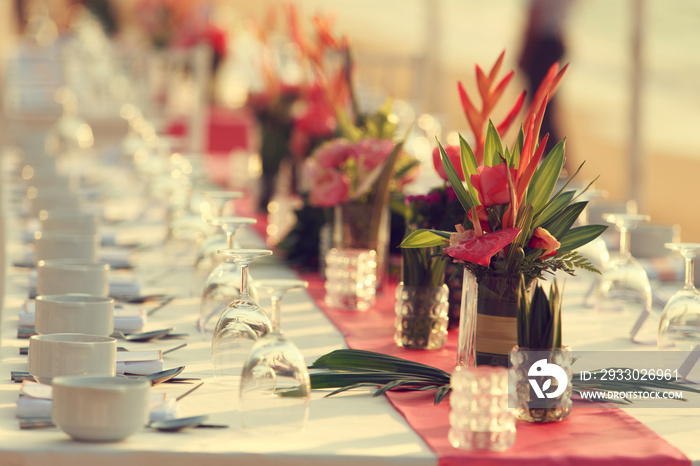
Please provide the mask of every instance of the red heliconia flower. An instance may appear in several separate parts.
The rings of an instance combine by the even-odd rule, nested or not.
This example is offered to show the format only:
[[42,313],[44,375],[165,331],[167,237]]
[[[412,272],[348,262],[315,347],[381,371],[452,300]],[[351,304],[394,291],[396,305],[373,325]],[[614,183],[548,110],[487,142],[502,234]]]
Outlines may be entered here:
[[[487,76],[477,64],[476,73],[479,95],[482,102],[481,110],[477,110],[460,82],[458,88],[463,109],[470,127],[474,135],[476,143],[474,153],[478,165],[483,164],[483,155],[486,127],[491,113],[502,96],[514,74],[511,70],[504,78],[497,82],[496,79],[504,59],[505,51],[503,51]],[[506,116],[496,127],[500,135],[505,133],[511,125],[522,108],[525,96],[524,90],[518,97],[511,109]]]

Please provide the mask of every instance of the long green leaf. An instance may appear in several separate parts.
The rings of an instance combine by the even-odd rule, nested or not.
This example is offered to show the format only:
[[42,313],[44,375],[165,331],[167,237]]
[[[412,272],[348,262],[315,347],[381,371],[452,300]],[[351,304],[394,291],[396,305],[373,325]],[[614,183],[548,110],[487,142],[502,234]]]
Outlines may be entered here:
[[461,162],[467,187],[472,199],[478,199],[478,192],[471,183],[471,176],[477,174],[477,163],[475,155],[472,149],[466,140],[465,140],[460,133],[459,137],[460,141],[460,148]]
[[441,144],[438,142],[439,149],[443,166],[450,182],[460,203],[467,213],[473,207],[474,203],[469,193],[465,187]]
[[513,161],[512,162],[514,167],[519,167],[522,149],[524,142],[524,134],[522,125],[521,124],[512,152]]
[[567,232],[564,235],[560,240],[561,245],[558,251],[560,253],[574,250],[588,243],[598,237],[607,229],[607,226],[601,225],[586,225],[580,227],[572,228]]
[[564,164],[564,156],[565,138],[555,146],[536,170],[529,185],[527,196],[527,202],[532,204],[536,215],[542,210],[551,196]]
[[442,246],[446,244],[449,240],[451,233],[437,230],[420,229],[410,233],[401,243],[399,247],[406,248],[420,248]]
[[533,219],[533,228],[540,226],[559,214],[562,210],[568,206],[574,197],[576,193],[575,191],[569,191],[552,198],[542,212]]
[[364,369],[377,370],[389,372],[396,372],[411,375],[422,375],[434,377],[445,377],[449,379],[450,375],[446,372],[431,366],[384,354],[363,350],[341,349],[332,352],[322,356],[317,359],[310,368],[335,369],[343,369],[347,370],[358,369]]
[[563,210],[554,218],[542,225],[549,233],[559,240],[561,240],[566,233],[572,226],[578,218],[580,214],[587,205],[587,201],[583,201],[572,204],[568,206]]
[[484,166],[493,166],[501,163],[501,157],[503,154],[503,145],[499,134],[491,120],[489,120],[484,145],[484,156],[483,160]]

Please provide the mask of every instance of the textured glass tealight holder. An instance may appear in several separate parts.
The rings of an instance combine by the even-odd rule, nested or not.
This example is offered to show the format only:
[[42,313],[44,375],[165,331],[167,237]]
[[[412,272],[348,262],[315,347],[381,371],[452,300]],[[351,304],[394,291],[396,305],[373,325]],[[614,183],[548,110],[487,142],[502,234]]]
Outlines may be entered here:
[[448,312],[448,302],[449,290],[447,285],[435,286],[409,286],[402,283],[397,286],[395,296],[395,324],[394,339],[397,346],[418,349],[437,349],[443,347],[447,340]]
[[338,309],[364,311],[370,308],[375,302],[377,283],[377,255],[374,250],[362,249],[347,249],[333,248],[325,255],[326,262],[325,303],[330,307]]
[[451,444],[456,448],[468,450],[491,451],[503,451],[514,445],[516,434],[516,420],[514,410],[508,406],[513,405],[514,389],[509,390],[508,369],[501,367],[483,366],[468,368],[459,366],[455,369],[451,379],[452,391],[450,395],[451,410],[449,419],[450,427],[448,437]]

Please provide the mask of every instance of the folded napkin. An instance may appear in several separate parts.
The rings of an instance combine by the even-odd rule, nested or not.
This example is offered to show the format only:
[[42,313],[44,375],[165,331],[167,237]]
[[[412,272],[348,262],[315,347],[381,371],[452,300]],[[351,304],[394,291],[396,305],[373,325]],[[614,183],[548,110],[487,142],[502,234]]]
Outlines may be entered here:
[[139,296],[141,291],[141,286],[139,278],[135,275],[130,273],[121,273],[117,274],[111,274],[109,277],[109,295],[115,297],[124,297]]
[[[142,330],[147,321],[147,313],[139,306],[116,303],[114,309],[114,330],[122,332],[137,332]],[[35,309],[36,305],[34,300],[26,300],[24,304],[20,309],[19,316],[19,327],[23,328],[34,327],[35,323]]]
[[[109,284],[109,295],[113,297],[135,297],[140,295],[141,289],[141,284],[139,278],[131,272],[121,271],[123,272],[110,274],[108,278]],[[37,276],[36,269],[30,271],[29,276],[29,282],[30,296],[35,295]]]
[[[52,386],[26,381],[22,383],[19,397],[16,404],[16,418],[50,418],[52,407]],[[153,422],[168,419],[178,418],[179,404],[175,399],[166,400],[164,393],[151,393],[149,396],[149,421]]]
[[163,370],[162,352],[159,350],[149,350],[145,351],[135,351],[117,352],[117,358],[116,373],[119,374],[146,375]]

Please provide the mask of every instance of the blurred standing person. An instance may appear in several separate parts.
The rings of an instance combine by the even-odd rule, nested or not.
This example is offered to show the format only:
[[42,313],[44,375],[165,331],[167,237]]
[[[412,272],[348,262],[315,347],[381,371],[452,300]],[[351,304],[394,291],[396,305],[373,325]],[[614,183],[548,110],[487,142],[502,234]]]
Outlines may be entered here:
[[[521,52],[518,64],[525,74],[527,82],[528,95],[532,98],[539,85],[545,76],[551,65],[557,61],[561,63],[566,51],[565,36],[565,19],[573,0],[530,0],[528,15]],[[549,152],[562,138],[558,123],[559,113],[557,99],[552,97],[547,107],[542,124],[541,134],[550,134],[545,153]]]

